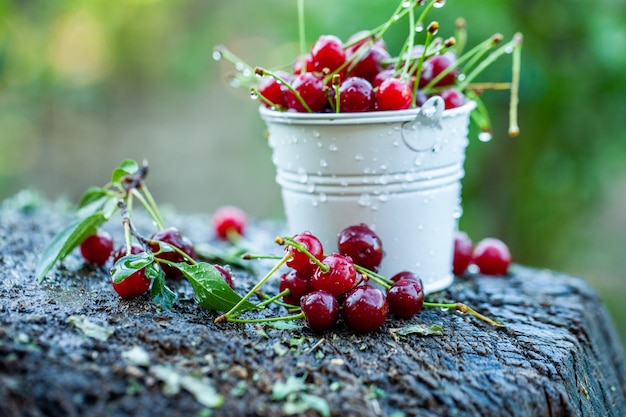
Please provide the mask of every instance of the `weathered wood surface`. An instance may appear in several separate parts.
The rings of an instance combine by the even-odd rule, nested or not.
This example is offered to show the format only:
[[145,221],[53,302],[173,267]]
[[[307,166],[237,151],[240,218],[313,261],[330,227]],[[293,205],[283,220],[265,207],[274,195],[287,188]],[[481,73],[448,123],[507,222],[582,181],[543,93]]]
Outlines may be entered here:
[[[147,298],[130,301],[120,300],[111,290],[105,270],[83,265],[76,255],[52,271],[46,283],[38,286],[33,275],[37,257],[47,242],[69,219],[58,210],[43,209],[27,214],[6,207],[0,211],[0,416],[107,416],[198,415],[204,407],[185,387],[175,394],[169,394],[157,367],[165,367],[179,376],[190,375],[215,388],[226,399],[222,406],[213,410],[213,416],[274,416],[297,404],[297,395],[272,401],[272,388],[292,376],[303,377],[308,384],[301,392],[326,399],[333,416],[419,415],[423,416],[626,416],[626,374],[623,351],[604,306],[584,279],[516,265],[512,276],[496,278],[473,275],[458,279],[450,289],[435,296],[440,300],[465,302],[485,314],[503,321],[507,328],[498,330],[467,315],[430,309],[407,321],[390,319],[381,330],[370,335],[354,336],[341,327],[320,337],[305,329],[279,330],[264,326],[212,323],[216,313],[203,310],[193,301],[190,288],[183,283],[178,290],[182,298],[172,312],[158,310]],[[115,332],[106,342],[87,336],[68,323],[68,316],[82,316]],[[443,336],[411,336],[395,340],[388,330],[412,324],[439,324],[444,330]],[[178,226],[197,242],[209,239],[208,219],[200,216],[177,217]],[[149,364],[129,363],[128,352],[137,345],[149,353]],[[259,223],[251,229],[253,239],[271,241],[276,231]],[[236,270],[239,290],[249,289],[253,278]],[[318,415],[310,408],[304,415]]]

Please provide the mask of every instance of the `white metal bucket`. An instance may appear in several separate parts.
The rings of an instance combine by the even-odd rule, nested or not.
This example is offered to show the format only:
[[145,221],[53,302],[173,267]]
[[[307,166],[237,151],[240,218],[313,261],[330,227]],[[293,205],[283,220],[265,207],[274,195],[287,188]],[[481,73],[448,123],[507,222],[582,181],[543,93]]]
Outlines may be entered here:
[[288,230],[293,234],[309,230],[322,241],[326,253],[336,251],[339,232],[347,226],[362,223],[369,225],[381,238],[385,254],[379,273],[388,277],[405,270],[414,271],[422,280],[427,294],[449,287],[453,280],[452,263],[454,234],[461,214],[461,182],[468,138],[469,115],[476,103],[471,102],[457,109],[445,110],[441,97],[433,97],[419,109],[385,112],[317,114],[272,111],[262,107],[260,113],[269,130],[269,144],[273,151],[273,161],[277,170],[276,180],[281,188]]

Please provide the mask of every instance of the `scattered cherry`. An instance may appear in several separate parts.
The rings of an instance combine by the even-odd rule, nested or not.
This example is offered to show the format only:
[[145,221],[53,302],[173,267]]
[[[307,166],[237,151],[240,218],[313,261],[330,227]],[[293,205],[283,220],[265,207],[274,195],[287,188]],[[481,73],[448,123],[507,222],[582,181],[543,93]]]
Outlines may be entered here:
[[480,273],[487,275],[502,275],[506,274],[511,263],[512,258],[508,247],[504,242],[496,238],[486,238],[477,243],[473,253],[473,261],[479,269]]
[[314,289],[325,291],[337,296],[351,289],[356,284],[357,274],[353,263],[350,258],[337,253],[333,253],[325,257],[321,262],[329,267],[328,271],[324,271],[318,267],[311,278],[311,283]]
[[407,279],[412,280],[418,283],[422,286],[422,282],[420,278],[414,273],[410,271],[402,271],[397,273],[390,278],[393,282],[396,282],[403,279]]
[[[145,269],[140,269],[124,279],[124,280],[118,283],[112,282],[112,287],[117,294],[124,298],[133,298],[138,297],[146,293],[149,289],[151,284],[151,280],[145,276]],[[113,260],[116,262],[123,257],[127,255],[127,250],[125,246],[122,246],[113,253]],[[132,244],[131,247],[130,254],[136,254],[144,252],[143,248],[137,244]]]
[[[158,231],[151,236],[151,240],[163,242],[177,248],[186,254],[187,258],[196,259],[196,254],[192,242],[187,238],[182,236],[177,228],[173,227]],[[189,260],[179,253],[173,250],[169,250],[165,247],[163,247],[164,251],[155,257],[177,263],[184,262],[189,263]],[[176,268],[172,266],[161,263],[159,264],[167,276],[171,278],[178,278],[182,276],[182,273]],[[150,249],[155,253],[159,251],[160,249],[158,244],[151,244]]]
[[384,293],[377,288],[370,285],[361,285],[352,289],[347,295],[343,303],[342,316],[347,327],[352,331],[356,333],[366,333],[374,331],[381,327],[387,317],[389,309],[388,303]]
[[348,256],[358,265],[376,272],[382,261],[384,254],[381,239],[368,225],[363,223],[350,226],[341,231],[338,238],[338,247],[339,253]]
[[220,207],[213,213],[212,220],[213,228],[217,237],[222,240],[230,240],[244,234],[247,223],[247,216],[245,211],[238,207],[230,205]]
[[461,231],[457,231],[455,235],[454,241],[453,264],[453,271],[454,275],[459,276],[463,275],[466,271],[468,267],[472,262],[474,248],[472,241],[466,232]]
[[422,310],[424,298],[424,293],[421,283],[412,279],[400,279],[393,284],[387,293],[387,299],[389,306],[389,311],[396,316],[405,318],[410,317]]
[[215,269],[219,272],[222,277],[229,287],[234,290],[235,289],[234,282],[231,271],[225,267],[221,265],[217,264],[214,264]]
[[283,301],[289,304],[296,305],[296,306],[300,305],[300,301],[301,297],[313,291],[314,291],[310,279],[301,277],[296,270],[291,269],[280,276],[279,291],[282,292],[287,289],[289,289],[289,294],[283,297]]
[[[296,247],[289,245],[284,250],[292,254],[292,258],[286,262],[286,265],[296,270],[301,277],[310,277],[317,268],[317,264],[305,253],[300,251]],[[323,257],[323,247],[321,241],[314,235],[310,232],[306,231],[293,236],[293,240],[303,245],[310,254],[320,261]]]
[[80,251],[84,259],[88,262],[100,266],[104,265],[111,255],[114,245],[113,240],[110,234],[103,230],[100,230],[95,234],[88,236],[80,245]]
[[339,316],[339,306],[337,301],[333,295],[324,291],[313,291],[303,296],[300,301],[300,305],[308,326],[314,332],[320,333],[330,329],[336,324]]

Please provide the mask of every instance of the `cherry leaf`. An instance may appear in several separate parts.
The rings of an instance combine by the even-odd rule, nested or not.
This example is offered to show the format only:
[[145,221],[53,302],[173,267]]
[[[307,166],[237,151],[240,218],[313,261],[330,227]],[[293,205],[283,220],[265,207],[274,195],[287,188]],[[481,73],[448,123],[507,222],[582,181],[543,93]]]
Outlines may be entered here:
[[151,298],[155,304],[159,305],[164,309],[171,310],[178,297],[166,284],[165,275],[161,267],[156,263],[152,263],[146,267],[145,272],[146,276],[153,281],[150,293]]
[[119,167],[115,168],[112,173],[111,181],[114,183],[119,183],[122,177],[127,175],[131,175],[137,173],[139,169],[139,166],[136,161],[128,159],[122,162]]
[[[201,262],[193,265],[182,263],[178,263],[174,265],[182,272],[193,288],[197,302],[205,308],[210,310],[223,311],[228,311],[238,303],[242,298],[239,294],[234,291],[224,280],[222,276],[217,269],[208,263]],[[241,305],[240,310],[249,310],[257,308],[254,304],[247,301]]]
[[128,277],[138,271],[150,265],[154,262],[154,257],[152,253],[144,252],[136,254],[132,254],[124,256],[115,263],[111,270],[111,278],[114,283],[118,284],[125,280]]
[[44,250],[36,268],[36,276],[40,284],[44,281],[46,275],[57,262],[62,260],[72,252],[72,250],[81,244],[85,238],[94,233],[98,226],[102,224],[106,220],[102,213],[97,213],[75,220],[57,234]]

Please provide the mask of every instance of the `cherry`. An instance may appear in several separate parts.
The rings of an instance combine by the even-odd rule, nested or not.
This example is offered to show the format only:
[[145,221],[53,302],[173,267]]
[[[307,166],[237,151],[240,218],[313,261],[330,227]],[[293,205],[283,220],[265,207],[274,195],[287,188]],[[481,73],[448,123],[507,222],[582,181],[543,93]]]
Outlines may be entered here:
[[[348,38],[346,45],[350,45],[346,49],[346,53],[349,55],[354,53],[358,49],[367,42],[374,39],[373,38],[368,30],[363,30],[356,32]],[[382,38],[375,41],[373,45],[377,47],[385,50],[387,49],[384,41]]]
[[292,71],[294,75],[298,75],[302,73],[309,72],[313,71],[313,67],[311,57],[311,53],[303,55],[298,56],[294,62],[292,67]]
[[341,85],[339,90],[340,98],[340,112],[366,112],[371,109],[374,97],[372,85],[365,79],[358,77],[348,77]]
[[214,268],[218,271],[226,283],[228,284],[230,288],[234,290],[235,289],[234,282],[232,275],[232,274],[229,269],[228,269],[223,266],[218,264],[213,264]]
[[342,316],[347,327],[352,331],[356,333],[366,333],[374,331],[381,327],[385,320],[388,314],[389,308],[387,300],[383,292],[377,288],[370,285],[360,285],[351,290],[347,295],[343,303]]
[[[381,46],[374,45],[361,56],[354,57],[359,60],[349,66],[349,76],[354,76],[363,78],[370,82],[372,82],[378,74],[389,66],[387,63],[390,58],[389,52]],[[363,52],[360,50],[354,50],[349,53],[348,60],[357,52],[360,56]]]
[[[195,259],[196,255],[195,250],[191,241],[185,237],[182,236],[176,227],[171,227],[157,232],[151,236],[151,240],[153,240],[166,243],[179,249],[187,255],[190,259]],[[189,260],[179,253],[173,250],[169,250],[164,246],[164,252],[159,253],[156,257],[165,260],[178,263],[183,262],[189,262]],[[161,263],[159,264],[167,276],[171,278],[178,278],[182,276],[182,273],[176,268],[172,266]],[[159,251],[160,249],[158,244],[151,244],[150,249],[155,253]]]
[[487,275],[502,275],[506,274],[510,265],[512,258],[508,246],[502,241],[496,238],[485,238],[478,243],[475,248],[473,254],[473,262],[478,266],[480,273]]
[[[285,85],[284,85],[273,77],[266,75],[261,78],[258,87],[258,91],[269,103],[262,101],[262,104],[266,107],[270,108],[274,106],[278,109],[287,109],[287,104],[284,93],[286,89]],[[277,70],[276,75],[286,82],[290,83],[292,76],[286,72]]]
[[453,271],[454,275],[459,276],[463,275],[472,261],[474,248],[473,243],[466,232],[461,231],[457,231],[455,235],[454,241],[453,264]]
[[300,305],[300,301],[301,297],[313,291],[314,290],[311,284],[310,277],[302,278],[296,270],[292,269],[280,276],[279,291],[281,292],[289,288],[289,294],[283,297],[283,301],[289,304],[296,305]]
[[407,279],[412,280],[418,283],[422,286],[422,282],[420,278],[414,273],[410,271],[402,271],[397,273],[390,278],[393,282],[396,282],[403,279]]
[[[447,52],[440,55],[435,55],[429,58],[424,61],[420,83],[420,87],[426,85],[449,67],[456,64],[456,57],[452,52]],[[435,83],[433,87],[444,87],[449,86],[455,83],[459,72],[458,67],[444,76],[442,79]]]
[[412,90],[409,84],[397,78],[388,78],[381,82],[376,95],[378,110],[384,111],[389,110],[398,110],[407,109],[410,107],[412,98]]
[[235,237],[243,235],[247,224],[247,216],[244,210],[238,207],[229,205],[220,207],[215,211],[212,217],[212,222],[213,228],[217,237],[222,240],[231,240]]
[[337,253],[333,253],[325,257],[321,262],[330,268],[326,273],[318,266],[311,279],[311,283],[314,289],[326,291],[330,293],[335,297],[351,289],[356,284],[357,274],[353,263],[350,258]]
[[[290,86],[297,92],[310,108],[312,112],[320,112],[327,104],[327,100],[324,91],[324,85],[322,79],[310,72],[306,72],[300,74],[295,77]],[[288,90],[284,92],[288,108],[299,112],[306,112],[308,111],[292,91]]]
[[310,53],[313,71],[320,72],[327,70],[332,73],[341,66],[345,61],[346,57],[342,42],[339,38],[333,35],[321,35],[313,45]]
[[387,299],[389,306],[389,311],[396,316],[401,317],[410,317],[422,310],[424,298],[424,293],[421,283],[412,279],[400,279],[394,283],[387,293]]
[[[286,262],[286,265],[296,270],[301,277],[310,277],[317,268],[317,264],[305,253],[300,251],[293,246],[287,246],[284,250],[292,254],[292,258]],[[293,236],[293,240],[303,245],[316,259],[321,260],[323,257],[323,247],[321,241],[314,235],[310,232],[306,231],[304,232]]]
[[313,291],[303,296],[300,301],[300,305],[308,326],[314,332],[320,333],[330,329],[336,324],[339,316],[339,306],[337,301],[333,295],[324,291]]
[[387,79],[393,77],[395,73],[395,69],[387,69],[380,71],[374,78],[371,82],[374,89],[375,88],[379,87],[382,82]]
[[457,89],[451,89],[442,91],[438,94],[444,101],[444,105],[445,109],[451,109],[459,107],[465,104],[465,96]]
[[[145,269],[140,269],[124,279],[122,282],[118,283],[112,282],[112,287],[117,294],[124,298],[133,298],[138,297],[146,293],[149,289],[151,284],[151,280],[145,276]],[[122,246],[115,251],[113,255],[114,262],[117,262],[121,258],[127,254],[126,246]],[[131,247],[130,254],[137,254],[145,251],[143,248],[137,244],[132,244]]]
[[84,259],[88,262],[100,266],[104,265],[111,255],[114,244],[111,235],[105,231],[101,230],[95,234],[88,236],[80,245],[80,251]]
[[381,240],[378,236],[368,225],[361,223],[361,224],[349,226],[341,231],[338,238],[338,247],[339,253],[348,256],[358,265],[376,272],[380,265],[384,254]]

